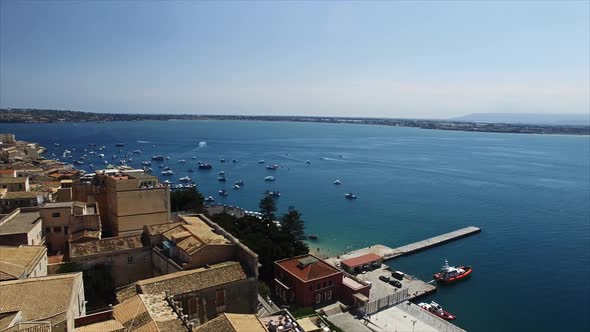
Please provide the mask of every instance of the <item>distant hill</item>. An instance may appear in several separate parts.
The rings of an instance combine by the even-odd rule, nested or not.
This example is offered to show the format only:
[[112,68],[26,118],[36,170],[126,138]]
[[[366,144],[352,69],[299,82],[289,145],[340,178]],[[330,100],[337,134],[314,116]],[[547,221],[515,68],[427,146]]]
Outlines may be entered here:
[[520,114],[516,113],[476,113],[450,119],[454,121],[459,121],[485,123],[498,123],[521,124],[552,125],[583,125],[590,126],[590,113],[584,114],[547,114],[525,113]]

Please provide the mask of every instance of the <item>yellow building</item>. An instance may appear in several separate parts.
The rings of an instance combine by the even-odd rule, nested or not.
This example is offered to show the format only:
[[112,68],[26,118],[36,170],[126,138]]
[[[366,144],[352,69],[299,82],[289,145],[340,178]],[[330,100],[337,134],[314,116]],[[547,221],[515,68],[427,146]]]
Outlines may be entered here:
[[170,194],[169,187],[160,183],[157,177],[138,171],[121,172],[114,169],[112,173],[107,171],[98,171],[90,183],[81,183],[74,185],[72,191],[74,200],[90,202],[96,201],[99,205],[105,235],[126,235],[141,234],[144,225],[152,225],[165,223],[170,221]]

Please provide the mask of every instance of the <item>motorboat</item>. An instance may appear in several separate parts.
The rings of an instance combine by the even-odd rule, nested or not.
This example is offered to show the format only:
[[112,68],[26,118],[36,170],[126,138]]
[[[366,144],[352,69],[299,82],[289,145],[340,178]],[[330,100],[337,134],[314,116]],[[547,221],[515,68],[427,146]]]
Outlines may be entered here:
[[311,161],[310,160],[306,160],[306,164],[311,164]]
[[175,173],[171,170],[164,170],[166,171],[162,171],[161,174],[167,176],[175,175],[173,174]]
[[193,180],[190,177],[186,176],[182,177],[179,180],[182,182],[190,182]]
[[234,163],[237,163],[237,160],[236,159],[232,159],[233,164]]
[[218,175],[220,176],[224,176],[225,174],[225,173],[223,170],[219,172]]
[[213,202],[214,200],[215,199],[211,196],[209,196],[205,198],[204,201],[207,202]]
[[345,196],[348,199],[357,199],[357,196],[353,193],[346,193]]
[[195,160],[196,160],[196,156],[192,156],[192,159]]
[[273,176],[267,176],[263,179],[266,181],[275,181],[275,177]]
[[258,163],[260,164],[264,164],[265,162],[265,160],[259,160]]
[[166,156],[165,159],[168,160],[171,158],[168,156]]
[[310,234],[309,236],[308,234],[308,238],[311,240],[317,240],[318,238],[318,236],[314,234]]
[[219,189],[218,194],[222,196],[227,196],[228,194],[226,190],[220,190]]
[[137,154],[141,154],[142,153],[141,150],[134,150],[133,153]]
[[143,160],[142,165],[147,166],[151,165],[151,162],[149,161],[144,161]]
[[123,143],[116,143],[115,146],[118,147],[122,147],[126,145]]
[[241,180],[236,181],[235,184],[241,186],[243,186],[245,184],[243,180],[239,179]]
[[178,163],[184,164],[185,162],[186,164],[186,160],[182,159],[177,161],[179,162]]
[[207,163],[199,163],[198,168],[201,169],[211,169],[212,167],[213,166]]
[[240,185],[236,184],[233,186],[233,189],[240,189],[241,188]]
[[279,191],[271,191],[267,190],[266,193],[267,196],[278,197],[282,196],[281,195]]
[[342,184],[341,183],[341,181],[337,179],[337,180],[334,181],[333,184],[338,185]]
[[447,259],[442,267],[440,272],[434,274],[433,277],[437,282],[442,283],[451,283],[463,279],[467,277],[471,274],[473,270],[471,266],[458,266],[460,267],[449,266],[448,261]]
[[81,165],[85,163],[82,161],[76,160],[72,163],[76,165]]
[[226,177],[222,175],[223,176],[219,176],[218,179],[218,181],[222,182],[226,182],[227,181]]
[[223,163],[226,161],[223,157],[221,160],[220,158],[220,162]]
[[165,160],[163,159],[165,158],[161,155],[154,155],[153,157],[152,155],[152,160],[161,161]]
[[448,320],[455,320],[456,316],[442,309],[442,307],[437,303],[433,301],[429,304],[423,302],[418,304],[418,306],[427,311],[443,319]]
[[171,168],[167,166],[165,167],[164,168],[165,171],[171,170]]
[[173,183],[169,180],[165,180],[164,183],[168,185],[172,184]]
[[273,165],[266,165],[266,169],[271,170],[275,170],[279,168],[280,167],[276,164],[271,164]]

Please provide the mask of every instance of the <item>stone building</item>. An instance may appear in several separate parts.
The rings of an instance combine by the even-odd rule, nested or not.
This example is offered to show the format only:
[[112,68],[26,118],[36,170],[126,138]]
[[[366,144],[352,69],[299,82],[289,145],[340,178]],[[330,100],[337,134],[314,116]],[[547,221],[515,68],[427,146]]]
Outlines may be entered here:
[[70,273],[41,277],[4,281],[0,282],[0,326],[0,330],[25,331],[49,331],[56,332],[75,331],[75,319],[86,314],[85,300],[82,273]]
[[47,249],[43,246],[31,246],[21,245],[17,247],[0,246],[0,281],[38,277],[47,275],[47,266],[48,262],[47,257]]
[[80,232],[89,231],[96,232],[98,240],[101,238],[101,220],[97,204],[95,203],[69,202],[61,203],[47,203],[40,208],[40,214],[43,221],[44,232],[49,252],[54,253],[59,252],[64,253],[68,253],[68,242],[72,236],[74,236]]
[[45,238],[43,235],[41,215],[40,216],[39,208],[21,208],[13,211],[0,220],[0,245],[11,246],[17,246],[22,244],[27,245],[43,245],[45,242]]
[[30,190],[29,179],[28,177],[0,177],[0,189],[5,189],[9,192],[24,192]]
[[103,229],[105,234],[116,235],[122,235],[141,234],[144,225],[152,225],[170,222],[170,194],[169,187],[160,183],[158,177],[143,173],[143,170],[122,171],[116,170],[104,170],[97,173],[90,182],[82,182],[74,184],[72,188],[72,195],[74,200],[89,202],[97,202],[102,213]]
[[[36,207],[42,205],[49,200],[49,195],[47,192],[35,191],[18,191],[14,192],[0,192],[0,213],[8,213],[12,211],[17,208],[28,207]],[[5,189],[0,189],[1,190],[7,190]]]

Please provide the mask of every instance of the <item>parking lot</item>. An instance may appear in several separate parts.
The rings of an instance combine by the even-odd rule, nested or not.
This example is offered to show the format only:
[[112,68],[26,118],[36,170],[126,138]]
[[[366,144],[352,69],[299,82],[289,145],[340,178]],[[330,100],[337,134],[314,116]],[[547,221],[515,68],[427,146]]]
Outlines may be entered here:
[[414,279],[410,276],[404,273],[404,277],[401,281],[402,287],[398,288],[379,279],[380,276],[384,276],[388,277],[392,280],[398,280],[392,277],[392,271],[386,265],[382,265],[381,268],[377,268],[377,269],[356,275],[357,278],[364,281],[368,281],[372,283],[369,299],[372,300],[378,299],[393,293],[402,291],[402,290],[407,288],[411,298],[417,296],[434,291],[436,287],[428,283],[418,279]]

